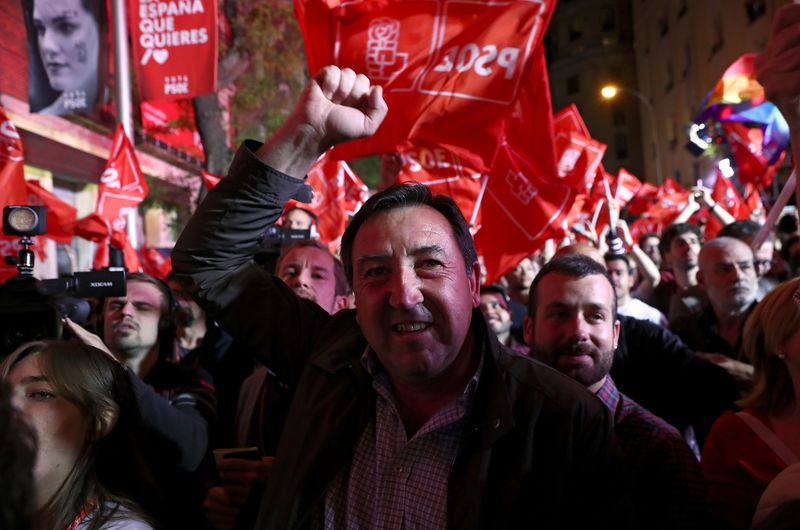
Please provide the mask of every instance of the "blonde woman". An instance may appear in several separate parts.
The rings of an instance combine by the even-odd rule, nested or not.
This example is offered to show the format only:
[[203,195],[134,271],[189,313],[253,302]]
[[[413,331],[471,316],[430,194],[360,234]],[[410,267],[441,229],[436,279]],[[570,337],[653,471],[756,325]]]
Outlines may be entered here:
[[798,461],[800,454],[800,278],[780,284],[759,303],[745,325],[742,348],[754,367],[754,384],[752,390],[738,404],[744,409],[738,413],[727,412],[713,425],[703,449],[701,466],[708,485],[709,500],[712,516],[724,528],[749,528],[758,500],[769,482],[786,467]]

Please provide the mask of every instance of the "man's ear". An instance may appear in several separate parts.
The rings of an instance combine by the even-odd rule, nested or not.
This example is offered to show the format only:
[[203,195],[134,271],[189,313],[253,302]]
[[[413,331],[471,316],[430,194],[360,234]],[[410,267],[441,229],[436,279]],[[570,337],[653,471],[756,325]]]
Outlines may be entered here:
[[119,416],[119,409],[116,407],[104,407],[100,412],[97,418],[96,417],[93,431],[94,433],[93,442],[101,439],[108,435],[115,425]]
[[614,337],[613,342],[613,347],[616,351],[618,344],[621,326],[621,322],[618,317],[614,322],[614,328],[613,333]]
[[524,319],[523,326],[523,333],[524,339],[527,345],[531,346],[534,333],[534,326],[533,319],[527,314]]
[[476,260],[472,265],[471,269],[467,270],[469,285],[472,296],[473,308],[480,307],[480,282],[481,268],[480,263]]
[[342,309],[346,309],[347,305],[348,296],[344,295],[335,295],[334,302],[331,314],[335,313]]

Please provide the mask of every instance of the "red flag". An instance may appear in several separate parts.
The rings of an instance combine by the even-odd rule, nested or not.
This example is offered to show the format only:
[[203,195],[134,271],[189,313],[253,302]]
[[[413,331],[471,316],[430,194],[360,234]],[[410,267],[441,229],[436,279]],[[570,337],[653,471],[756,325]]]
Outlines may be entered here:
[[140,95],[142,100],[168,100],[190,98],[216,92],[217,78],[217,2],[206,0],[190,0],[163,2],[154,2],[150,0],[129,0],[129,14],[134,58]]
[[691,191],[686,190],[671,177],[667,177],[664,183],[659,187],[655,203],[651,205],[649,209],[646,213],[650,219],[666,225],[673,221],[683,209],[687,207],[689,198]]
[[745,195],[744,199],[746,206],[749,209],[751,217],[755,211],[761,217],[767,212],[761,198],[758,187],[757,187],[752,184],[745,184]]
[[288,201],[286,209],[298,206],[309,209],[315,213],[319,219],[318,229],[320,241],[326,243],[334,253],[339,245],[350,214],[349,210],[360,205],[352,200],[358,195],[353,190],[366,188],[360,180],[345,162],[333,159],[328,152],[319,159],[308,173],[307,184],[313,187],[313,199],[309,205],[300,204],[295,201]]
[[204,170],[201,170],[202,177],[207,191],[209,191],[224,177],[217,175],[213,174]]
[[606,145],[592,139],[575,105],[571,104],[554,116],[553,125],[555,132],[555,152],[558,175],[566,185],[570,186],[577,193],[588,193],[594,181],[597,169],[600,164],[604,153],[606,149]]
[[163,255],[158,249],[151,247],[143,247],[138,253],[143,271],[152,276],[165,280],[171,269],[171,263],[170,258]]
[[640,180],[623,168],[620,168],[617,175],[613,190],[613,194],[619,205],[620,209],[627,205],[636,195],[643,185]]
[[110,222],[95,212],[91,214],[65,226],[65,229],[71,231],[76,235],[85,239],[96,242],[104,241],[110,237],[111,233]]
[[127,212],[137,206],[149,192],[148,186],[139,166],[135,152],[120,123],[117,128],[114,139],[111,154],[100,180],[96,212],[110,222],[112,231],[125,230]]
[[469,165],[483,171],[490,168],[501,141],[506,123],[541,42],[555,5],[555,0],[498,3],[431,1],[383,1],[341,2],[334,0],[296,0],[295,4],[302,27],[312,74],[323,64],[334,64],[363,72],[375,83],[383,85],[389,113],[377,133],[368,139],[341,144],[334,149],[333,157],[348,160],[371,154],[408,150],[415,141],[436,143],[456,154]]
[[628,205],[628,213],[635,215],[641,215],[648,211],[649,209],[657,199],[659,188],[653,184],[645,181],[630,201]]
[[[11,205],[27,205],[27,196],[23,165],[24,164],[22,143],[19,135],[14,125],[7,117],[4,111],[0,106],[0,191],[0,207]],[[0,235],[0,256],[17,255],[19,248],[17,244],[19,237]],[[16,267],[6,265],[4,261],[0,259],[0,280],[4,280],[17,274]]]
[[27,203],[31,205],[41,205],[47,207],[47,231],[44,237],[54,240],[58,243],[69,244],[72,240],[74,236],[74,230],[69,230],[68,226],[75,222],[78,209],[58,198],[57,196],[42,187],[38,180],[31,180],[26,182],[26,186],[28,198]]
[[663,232],[664,224],[645,217],[639,217],[630,225],[630,231],[632,239],[638,243],[641,237],[646,234],[652,233],[660,235]]
[[[107,221],[112,243],[125,252],[126,265],[132,272],[139,269],[138,259],[125,234],[127,213],[139,204],[149,192],[148,186],[140,167],[133,147],[124,132],[123,127],[119,124],[116,131],[110,157],[100,180],[97,205],[95,212],[101,219]],[[99,243],[94,262],[94,268],[101,268],[107,265],[107,240]]]
[[575,198],[575,191],[557,177],[553,136],[552,109],[545,61],[543,54],[538,57],[508,128],[508,142],[502,146],[488,180],[482,201],[482,224],[475,237],[476,246],[487,270],[487,282],[493,282],[515,266],[522,258],[533,254],[546,239],[563,234],[562,225]]
[[466,219],[474,228],[481,225],[479,213],[475,211],[482,181],[480,173],[464,165],[463,161],[455,154],[443,147],[430,144],[421,144],[413,148],[400,153],[403,163],[396,182],[416,181],[428,185],[433,193],[446,195],[454,199]]
[[142,125],[146,133],[163,142],[194,157],[204,161],[205,157],[201,139],[196,127],[194,108],[190,99],[182,99],[174,101],[152,101],[148,102],[142,101],[140,105]]

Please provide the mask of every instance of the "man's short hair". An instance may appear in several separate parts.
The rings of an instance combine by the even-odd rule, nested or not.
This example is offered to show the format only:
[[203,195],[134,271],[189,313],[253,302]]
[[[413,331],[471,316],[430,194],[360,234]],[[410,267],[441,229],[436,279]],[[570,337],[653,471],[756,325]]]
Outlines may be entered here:
[[[613,284],[604,265],[585,255],[579,254],[570,254],[556,258],[545,264],[536,276],[531,285],[527,314],[531,319],[535,319],[538,300],[537,288],[542,279],[549,274],[559,274],[576,279],[580,279],[592,275],[599,275],[604,277],[608,282],[612,290],[612,296],[615,292]],[[617,303],[615,294],[612,298],[612,312],[613,320],[617,320]]]
[[633,274],[634,270],[633,264],[629,255],[627,254],[615,254],[610,252],[605,254],[604,258],[607,263],[613,261],[622,261],[626,264],[627,268],[629,274]]
[[379,213],[405,207],[427,206],[432,208],[444,216],[450,224],[454,238],[460,250],[468,274],[477,259],[477,255],[467,222],[457,205],[450,197],[443,195],[433,195],[428,186],[418,183],[403,183],[394,185],[370,197],[353,217],[344,233],[341,243],[341,253],[346,277],[352,286],[353,278],[352,248],[356,234],[363,224],[373,215]]
[[147,283],[156,286],[162,295],[161,308],[160,317],[165,320],[171,321],[173,310],[176,304],[174,292],[165,281],[142,272],[127,273],[126,279],[126,283],[134,282]]
[[638,241],[642,241],[653,237],[657,239],[660,241],[661,237],[660,235],[654,232],[649,232],[644,234],[639,237]]
[[500,284],[495,283],[489,285],[481,286],[479,291],[480,295],[487,294],[497,294],[503,300],[504,306],[507,311],[510,311],[509,307],[510,305],[510,298],[507,293],[507,290]]
[[298,240],[287,246],[282,249],[276,264],[276,272],[280,270],[280,267],[283,260],[291,251],[298,249],[310,247],[322,250],[330,256],[333,262],[333,270],[335,282],[335,295],[340,296],[344,296],[348,295],[350,291],[342,263],[330,250],[328,246],[318,240],[312,239]]
[[[730,237],[747,242],[753,240],[761,229],[762,225],[749,219],[742,219],[726,225],[718,232],[718,237]],[[774,242],[775,238],[774,232],[770,230],[765,241]]]
[[677,223],[669,225],[664,231],[659,242],[659,250],[662,256],[670,251],[671,243],[675,237],[688,233],[692,233],[697,236],[699,242],[703,242],[703,235],[699,227],[691,223],[686,222],[682,223]]

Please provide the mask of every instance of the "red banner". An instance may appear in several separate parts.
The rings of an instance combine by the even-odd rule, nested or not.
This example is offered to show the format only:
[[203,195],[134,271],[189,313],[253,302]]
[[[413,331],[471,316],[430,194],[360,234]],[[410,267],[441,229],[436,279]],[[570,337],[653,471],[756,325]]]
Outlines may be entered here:
[[482,200],[482,225],[475,237],[476,247],[483,258],[487,273],[487,282],[493,282],[515,266],[523,258],[534,254],[546,239],[563,235],[562,224],[575,198],[575,192],[557,176],[553,135],[552,108],[544,54],[541,50],[520,97],[508,129],[507,143],[502,146],[488,180]]
[[403,163],[396,182],[404,182],[413,181],[423,183],[431,188],[432,193],[446,195],[454,199],[464,216],[471,225],[474,230],[481,225],[480,212],[476,212],[477,200],[480,193],[482,180],[480,173],[464,165],[463,161],[455,154],[443,147],[430,144],[424,144],[400,153]]
[[47,209],[47,229],[46,233],[43,237],[54,240],[58,243],[69,244],[72,240],[74,236],[74,229],[70,230],[68,227],[76,221],[77,209],[71,205],[65,202],[49,191],[43,188],[39,182],[35,180],[26,181],[27,198],[28,196],[27,204],[45,206]]
[[111,154],[100,180],[96,212],[110,223],[112,231],[125,230],[127,212],[137,206],[147,195],[149,191],[147,183],[141,170],[133,147],[125,134],[121,124],[117,128],[114,139]]
[[606,145],[592,139],[575,105],[571,104],[554,116],[553,125],[555,132],[555,148],[558,177],[577,193],[588,193],[594,181],[595,175],[606,149]]
[[184,99],[176,101],[161,101],[141,102],[140,107],[141,111],[142,125],[146,133],[167,144],[192,156],[204,161],[205,157],[201,139],[196,127],[194,110],[191,100]]
[[216,0],[129,0],[129,15],[134,57],[141,100],[168,100],[190,98],[216,92],[217,76],[217,4]]
[[631,201],[642,187],[642,182],[636,177],[623,168],[620,168],[616,177],[613,189],[613,195],[621,209]]
[[389,113],[377,133],[370,138],[336,146],[333,157],[346,160],[368,155],[413,149],[413,142],[436,143],[456,154],[467,164],[482,171],[489,168],[501,142],[506,122],[529,71],[536,51],[540,45],[555,4],[554,0],[523,0],[492,3],[463,0],[426,0],[341,2],[334,0],[294,0],[304,36],[310,69],[313,74],[323,65],[334,64],[365,73],[373,82],[383,85]]
[[171,269],[171,262],[170,258],[161,253],[158,249],[151,247],[143,247],[138,253],[143,272],[155,277],[165,280]]
[[[23,167],[24,163],[22,143],[19,135],[14,125],[7,117],[4,111],[0,106],[0,190],[0,208],[10,205],[27,205],[27,195]],[[0,257],[11,255],[16,256],[18,251],[18,241],[20,237],[0,235]],[[6,265],[4,261],[0,259],[0,280],[4,280],[16,274],[16,267]]]

